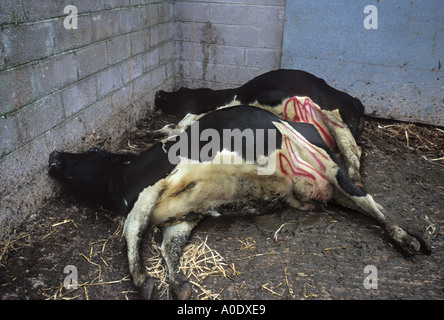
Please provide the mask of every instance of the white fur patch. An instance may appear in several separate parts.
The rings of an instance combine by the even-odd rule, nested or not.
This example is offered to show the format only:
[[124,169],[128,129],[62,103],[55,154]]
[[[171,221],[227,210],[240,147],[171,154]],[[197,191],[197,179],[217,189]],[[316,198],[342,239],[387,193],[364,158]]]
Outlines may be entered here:
[[[163,185],[162,191],[151,213],[150,222],[155,225],[168,221],[181,220],[191,212],[214,214],[221,205],[240,203],[247,200],[256,200],[261,201],[269,199],[271,201],[291,193],[292,183],[279,172],[272,175],[258,175],[258,166],[254,164],[247,164],[236,153],[225,150],[217,154],[213,161],[199,162],[183,158],[172,173],[166,178],[158,182]],[[133,211],[143,207],[147,208],[152,205],[153,193],[144,191],[140,195]],[[240,164],[222,164],[228,160]],[[270,157],[277,157],[274,152]]]

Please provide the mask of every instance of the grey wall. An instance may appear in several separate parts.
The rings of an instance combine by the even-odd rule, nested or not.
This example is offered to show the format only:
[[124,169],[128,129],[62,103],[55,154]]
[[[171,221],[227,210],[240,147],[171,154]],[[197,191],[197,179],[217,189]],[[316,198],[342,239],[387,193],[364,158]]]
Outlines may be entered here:
[[[444,6],[442,0],[415,1],[370,1],[366,0],[346,1],[297,0],[299,1],[287,1],[282,63],[282,67],[307,70],[325,79],[336,87],[358,97],[364,102],[368,114],[380,117],[444,126],[444,109],[443,90],[444,70],[441,66],[444,62]],[[364,8],[368,5],[374,5],[377,10],[377,29],[366,29],[363,22],[370,13],[364,13]]]
[[214,88],[226,88],[240,85],[260,74],[280,67],[283,27],[285,12],[285,0],[211,0],[207,1],[199,0],[176,0],[174,4],[174,13],[175,25],[174,29],[176,66],[176,87],[184,86],[193,87],[208,86]]
[[[55,149],[70,150],[84,150],[95,145],[104,146],[112,150],[125,131],[133,127],[138,119],[144,116],[152,105],[155,91],[161,88],[167,90],[172,88],[174,81],[173,5],[171,1],[121,0],[117,1],[97,0],[93,1],[75,0],[45,0],[33,1],[1,0],[0,8],[0,236],[7,234],[40,205],[45,198],[52,195],[55,185],[47,176],[46,167],[49,153]],[[74,4],[78,10],[78,29],[66,30],[62,24],[68,14],[63,12],[67,4]]]

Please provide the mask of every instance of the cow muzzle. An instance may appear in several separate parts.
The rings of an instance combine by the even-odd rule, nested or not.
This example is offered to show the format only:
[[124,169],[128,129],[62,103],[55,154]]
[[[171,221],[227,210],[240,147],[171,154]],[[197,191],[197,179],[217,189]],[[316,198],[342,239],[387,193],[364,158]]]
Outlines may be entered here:
[[55,171],[61,167],[62,163],[61,164],[60,158],[61,152],[56,150],[52,152],[49,157],[49,173],[50,175],[55,173]]

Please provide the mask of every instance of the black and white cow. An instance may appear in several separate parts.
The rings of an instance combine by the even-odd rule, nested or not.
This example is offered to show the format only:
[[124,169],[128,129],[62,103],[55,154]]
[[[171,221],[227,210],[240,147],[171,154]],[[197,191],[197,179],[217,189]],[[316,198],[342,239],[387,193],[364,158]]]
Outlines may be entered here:
[[337,158],[324,141],[316,128],[310,124],[282,120],[274,114],[260,108],[249,106],[240,106],[220,110],[205,115],[181,133],[167,141],[158,143],[137,156],[129,154],[117,155],[94,149],[82,154],[74,154],[55,151],[50,155],[49,166],[50,175],[61,180],[74,189],[82,191],[86,186],[100,204],[128,214],[123,232],[127,245],[128,262],[133,283],[145,299],[152,297],[153,281],[146,278],[139,250],[144,230],[150,225],[160,225],[163,231],[162,253],[169,271],[170,288],[176,298],[190,298],[191,286],[178,270],[179,260],[183,248],[193,227],[206,215],[253,214],[265,213],[280,207],[289,206],[302,210],[312,209],[316,205],[324,205],[331,200],[348,207],[355,209],[376,219],[386,231],[391,240],[407,255],[420,251],[430,253],[429,239],[419,231],[405,226],[394,218],[367,193],[354,185]]
[[174,92],[157,91],[154,107],[164,113],[183,117],[187,115],[200,115],[223,107],[239,105],[252,105],[271,111],[285,120],[310,123],[316,126],[322,137],[329,147],[340,155],[349,175],[356,184],[363,187],[360,171],[361,148],[355,143],[364,130],[364,107],[360,100],[353,97],[328,85],[324,80],[304,71],[280,69],[268,72],[255,78],[238,88],[222,90],[214,90],[207,88],[193,89],[183,88]]

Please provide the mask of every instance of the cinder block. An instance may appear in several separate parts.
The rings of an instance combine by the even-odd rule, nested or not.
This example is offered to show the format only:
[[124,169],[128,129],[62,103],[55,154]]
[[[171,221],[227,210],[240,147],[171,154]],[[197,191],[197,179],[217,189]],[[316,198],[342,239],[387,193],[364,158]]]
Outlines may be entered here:
[[17,109],[25,105],[35,98],[35,94],[33,90],[34,87],[32,79],[32,67],[28,65],[24,67],[19,67],[0,72],[0,114],[4,114]]
[[129,35],[122,35],[120,36],[114,37],[110,39],[106,42],[107,44],[108,60],[110,65],[116,64],[116,63],[128,58],[131,54],[131,43]]
[[78,24],[77,22],[78,29],[65,29],[63,23],[64,25],[64,17],[53,21],[53,26],[55,33],[55,52],[57,53],[72,49],[81,47],[90,44],[92,41],[92,34],[91,17],[89,13],[88,14],[78,15]]
[[283,30],[283,22],[281,26],[273,27],[263,27],[263,44],[265,48],[270,48],[277,49],[281,50],[282,46],[283,36],[282,38]]
[[81,119],[85,126],[85,130],[87,134],[91,133],[99,128],[104,125],[106,121],[110,119],[112,115],[112,110],[111,105],[112,101],[110,97],[101,100],[82,111],[80,114]]
[[103,3],[103,8],[106,9],[111,9],[121,7],[125,7],[129,5],[129,0],[104,0]]
[[[176,40],[185,41],[200,42],[200,40],[204,38],[204,34],[210,30],[217,30],[220,25],[215,26],[208,22],[204,23],[196,22],[174,22],[174,35]],[[224,35],[220,34],[219,35],[221,41],[224,37]]]
[[164,44],[158,48],[159,52],[159,54],[160,64],[164,64],[171,60],[173,57],[174,45],[172,41],[171,41]]
[[137,78],[142,75],[143,71],[143,57],[142,55],[138,55],[138,56],[131,58],[127,61],[122,64],[123,83],[126,84]]
[[144,72],[151,70],[158,65],[159,65],[160,58],[159,57],[159,52],[158,48],[143,54],[143,68]]
[[[221,83],[227,85],[237,86],[241,85],[250,80],[261,73],[265,72],[263,68],[257,68],[242,66],[214,64],[203,64],[199,62],[190,62],[190,78],[194,79],[203,80],[204,84],[208,80],[217,83]],[[267,71],[272,68],[265,70]]]
[[249,6],[248,11],[246,18],[246,23],[250,25],[263,26],[273,26],[282,25],[285,17],[285,12],[284,8],[280,7],[262,6]]
[[68,53],[59,55],[49,60],[44,60],[37,65],[34,70],[38,85],[38,89],[41,94],[49,93],[57,89],[70,84],[77,80],[77,65],[76,65],[74,53]]
[[152,88],[154,88],[161,85],[166,79],[166,69],[165,65],[162,65],[149,72],[151,73],[151,78]]
[[149,49],[150,47],[150,30],[148,28],[138,31],[134,32],[130,34],[131,40],[131,53],[132,55],[136,55]]
[[151,47],[154,47],[162,43],[172,40],[173,35],[172,28],[172,23],[164,23],[166,24],[161,24],[156,26],[151,29],[150,40],[151,38]]
[[219,34],[223,36],[224,41],[226,45],[236,46],[243,47],[263,47],[263,43],[262,28],[260,27],[245,25],[217,25],[217,30]]
[[76,113],[90,105],[96,101],[97,97],[97,90],[96,77],[97,76],[93,75],[64,89],[62,95],[63,99],[63,103],[65,114],[68,117]]
[[22,2],[15,0],[2,0],[0,3],[0,25],[9,23],[11,24],[15,24],[26,21],[26,17]]
[[142,96],[146,95],[153,87],[152,82],[152,78],[151,73],[144,73],[143,75],[133,81],[133,90],[132,94],[133,96],[133,100],[135,101],[139,100]]
[[105,42],[100,42],[102,43],[92,45],[82,49],[76,51],[76,55],[78,63],[79,71],[79,78],[82,78],[94,73],[104,68],[108,65],[107,51]]
[[21,109],[17,114],[17,119],[20,141],[22,145],[36,138],[46,131],[54,127],[64,119],[64,115],[61,97],[59,93],[57,93],[45,97],[26,107]]
[[125,33],[133,32],[142,28],[141,10],[138,8],[126,8],[120,10],[120,33],[124,34]]
[[166,1],[162,1],[159,5],[158,7],[159,11],[158,13],[159,15],[158,23],[163,23],[167,22],[172,21],[173,17],[173,9],[172,4]]
[[238,65],[245,65],[245,48],[241,47],[228,46],[215,44],[209,44],[197,42],[176,42],[176,56],[180,59],[195,61],[204,61],[223,64]]
[[263,67],[265,66],[271,68],[279,68],[280,62],[280,58],[281,52],[277,48],[276,50],[260,48],[246,48],[246,61],[245,65],[249,66],[258,67]]
[[120,31],[120,10],[115,10],[111,11],[104,11],[93,13],[91,14],[93,41],[98,41],[106,39],[118,35]]
[[111,97],[112,101],[111,99],[112,105],[111,103],[112,111],[113,115],[117,114],[122,110],[126,108],[132,101],[134,94],[132,85],[128,85],[119,89],[112,93]]
[[38,1],[26,1],[25,8],[28,21],[38,21],[61,16],[68,16],[64,13],[64,9],[66,5],[72,4],[72,1],[68,0],[60,0],[56,1],[44,0]]
[[76,115],[66,120],[64,123],[60,124],[60,128],[54,129],[58,131],[63,135],[64,139],[63,144],[59,148],[67,149],[71,149],[75,145],[82,141],[87,134],[84,122],[80,114],[76,114]]
[[[182,78],[186,76],[190,76],[191,74],[191,65],[190,61],[186,61],[182,60],[176,58],[175,63],[175,69],[180,78]],[[180,79],[175,79],[178,80]]]
[[78,10],[78,14],[88,13],[98,11],[100,11],[104,9],[102,1],[81,0],[80,0],[73,0],[72,4],[76,6]]
[[158,4],[151,4],[149,5],[144,7],[140,9],[141,11],[141,17],[142,27],[144,28],[151,27],[157,24],[158,24],[159,20],[158,8]]
[[209,9],[209,21],[212,23],[240,25],[244,24],[249,24],[249,6],[240,5],[231,3],[227,4],[219,4],[211,3]]
[[[17,120],[15,115],[8,116],[0,116],[0,135],[1,139],[0,148],[0,159],[12,151],[16,149],[20,146],[19,135]],[[2,177],[4,174],[2,171]]]
[[[28,144],[16,152],[4,158],[0,163],[0,169],[2,173],[2,183],[0,187],[0,193],[3,196],[9,194],[14,198],[18,195],[14,192],[18,186],[20,190],[23,187],[29,188],[29,180],[32,180],[32,174],[36,172],[38,169],[43,170],[47,163],[47,152],[39,152],[44,145],[44,137]],[[32,194],[32,190],[26,190],[31,194]],[[41,187],[39,186],[36,188],[30,188],[31,189],[37,189]]]
[[2,38],[4,49],[6,63],[8,67],[15,66],[48,56],[53,54],[54,48],[54,36],[52,22],[47,21],[29,24],[24,24],[16,26],[10,26],[2,30]]
[[192,24],[183,22],[175,21],[173,28],[174,34],[174,39],[177,41],[184,42],[191,41],[191,25]]
[[106,95],[122,86],[122,76],[121,65],[115,65],[117,66],[110,67],[98,73],[97,75],[98,97],[101,98]]
[[174,17],[175,21],[192,22],[205,22],[209,21],[209,5],[205,3],[181,2],[176,2],[174,5]]

